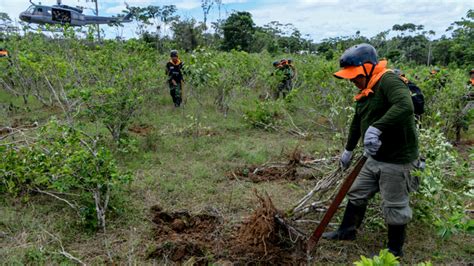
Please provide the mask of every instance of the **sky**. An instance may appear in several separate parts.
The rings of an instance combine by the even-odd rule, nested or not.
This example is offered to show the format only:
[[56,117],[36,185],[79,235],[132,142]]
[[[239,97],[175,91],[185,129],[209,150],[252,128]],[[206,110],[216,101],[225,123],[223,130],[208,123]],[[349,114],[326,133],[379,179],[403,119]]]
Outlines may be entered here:
[[[458,20],[465,16],[468,10],[474,8],[474,2],[469,0],[319,0],[222,0],[221,18],[225,18],[234,11],[247,11],[251,13],[256,25],[261,26],[272,21],[278,21],[284,24],[291,23],[299,29],[303,35],[315,41],[320,41],[327,38],[354,35],[358,30],[362,36],[371,37],[382,31],[389,29],[395,24],[411,23],[424,25],[426,30],[434,30],[436,33],[435,37],[440,37],[451,23]],[[200,21],[204,20],[200,0],[125,0],[130,6],[166,5],[175,4],[178,9],[178,15],[184,18],[195,18]],[[29,6],[29,0],[0,0],[0,12],[7,12],[12,19],[18,20],[18,14]],[[126,8],[123,0],[99,0],[99,15],[116,15]],[[94,3],[89,0],[63,0],[63,4],[74,6],[94,7]],[[136,25],[132,23],[120,31],[121,35],[127,37],[137,37],[134,29]],[[208,22],[216,21],[219,17],[218,6],[214,6],[208,18]],[[114,38],[118,31],[112,27],[103,26],[107,37]],[[57,0],[42,0],[41,4],[55,4]],[[91,13],[89,10],[84,13]]]

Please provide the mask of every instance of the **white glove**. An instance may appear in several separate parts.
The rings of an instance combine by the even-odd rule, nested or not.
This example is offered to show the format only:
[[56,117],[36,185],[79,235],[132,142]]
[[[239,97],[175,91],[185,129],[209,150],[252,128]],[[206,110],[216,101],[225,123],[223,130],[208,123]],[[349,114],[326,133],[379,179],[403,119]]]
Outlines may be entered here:
[[340,164],[343,169],[347,169],[349,167],[351,158],[352,158],[352,151],[344,150],[340,158]]
[[417,167],[415,167],[419,170],[424,171],[426,167],[426,163],[425,159],[420,157],[417,163]]
[[380,147],[381,147],[382,143],[379,138],[379,137],[382,133],[380,130],[370,125],[366,132],[364,138],[364,150],[367,154],[372,155],[372,156],[376,154]]

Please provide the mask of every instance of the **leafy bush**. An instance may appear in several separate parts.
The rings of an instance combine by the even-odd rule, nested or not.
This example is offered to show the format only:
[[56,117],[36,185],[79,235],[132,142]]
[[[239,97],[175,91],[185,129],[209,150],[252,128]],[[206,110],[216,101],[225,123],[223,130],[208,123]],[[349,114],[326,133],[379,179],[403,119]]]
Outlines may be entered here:
[[[463,197],[469,188],[469,183],[472,183],[472,176],[467,165],[457,161],[458,156],[446,138],[440,130],[435,128],[421,129],[419,138],[421,154],[426,157],[426,169],[423,171],[415,171],[414,174],[420,178],[420,187],[415,197],[415,215],[428,224],[434,224],[440,236],[445,238],[459,231],[473,232],[473,220],[464,214],[464,206]],[[456,182],[455,187],[449,182]]]
[[431,127],[440,128],[448,139],[454,139],[456,128],[461,123],[465,128],[472,122],[472,116],[465,116],[461,115],[461,111],[466,104],[463,97],[467,91],[465,84],[466,76],[464,72],[460,70],[445,70],[433,76],[428,74],[426,70],[418,68],[417,72],[422,73],[419,81],[415,81],[422,90],[425,97],[425,108],[426,112],[423,116],[422,122],[424,128]]
[[34,138],[33,142],[27,141],[25,145],[20,146],[11,144],[0,146],[0,151],[3,155],[0,165],[1,184],[0,192],[18,196],[27,197],[33,193],[43,193],[61,200],[77,211],[83,219],[91,218],[88,214],[95,210],[97,222],[100,227],[105,228],[105,217],[109,204],[112,191],[131,180],[131,175],[120,173],[109,151],[98,145],[98,140],[90,137],[78,130],[53,121],[44,127],[40,131]]
[[243,117],[246,122],[253,127],[257,128],[270,129],[274,128],[274,126],[278,124],[278,120],[281,116],[282,101],[257,101],[255,107],[251,109],[246,110]]

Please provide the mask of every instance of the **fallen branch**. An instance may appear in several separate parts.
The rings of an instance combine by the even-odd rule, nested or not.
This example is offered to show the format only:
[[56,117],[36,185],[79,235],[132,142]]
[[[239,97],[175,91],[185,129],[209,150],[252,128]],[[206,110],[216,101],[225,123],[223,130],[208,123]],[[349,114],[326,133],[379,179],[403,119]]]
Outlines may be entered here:
[[74,261],[81,265],[87,265],[79,259],[75,257],[69,253],[68,252],[67,253],[64,249],[57,253],[64,256],[69,259]]
[[57,237],[51,233],[44,229],[41,229],[53,238],[59,243],[61,250],[58,252],[54,252],[61,255],[62,255],[71,260],[74,261],[80,265],[85,265],[83,266],[87,265],[79,259],[80,258],[75,257],[71,254],[65,250],[61,240]]
[[339,168],[336,170],[328,176],[318,181],[311,191],[306,195],[299,201],[298,202],[293,209],[292,212],[293,213],[299,212],[309,200],[313,197],[316,192],[324,192],[328,190],[333,187],[333,185],[337,182],[338,178],[337,177],[342,173],[341,168]]
[[2,140],[12,136],[16,134],[23,134],[24,131],[32,130],[38,128],[38,124],[39,123],[35,122],[30,126],[16,127],[6,127],[0,128],[0,134],[7,134],[5,135],[0,137],[0,140]]
[[74,204],[73,204],[67,200],[56,195],[50,192],[41,190],[37,188],[33,190],[33,191],[48,195],[56,199],[64,202],[68,205],[73,209],[74,209],[79,217],[81,217],[78,207]]

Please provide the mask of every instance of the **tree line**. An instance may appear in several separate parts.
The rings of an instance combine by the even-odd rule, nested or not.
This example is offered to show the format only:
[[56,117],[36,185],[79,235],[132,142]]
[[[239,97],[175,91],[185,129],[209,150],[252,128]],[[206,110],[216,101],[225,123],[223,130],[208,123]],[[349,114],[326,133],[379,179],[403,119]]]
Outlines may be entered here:
[[[390,28],[372,37],[362,36],[358,30],[354,35],[325,39],[317,43],[311,40],[309,35],[303,35],[292,23],[284,24],[277,21],[272,21],[262,26],[256,26],[251,13],[244,11],[234,11],[225,19],[219,19],[211,24],[212,30],[208,29],[206,22],[210,7],[210,1],[202,1],[204,21],[200,22],[193,18],[187,18],[183,19],[176,15],[176,6],[165,6],[161,7],[151,6],[140,8],[129,8],[135,15],[136,21],[140,24],[139,29],[144,29],[143,25],[150,25],[157,29],[162,25],[171,29],[172,35],[160,35],[158,31],[154,33],[145,30],[138,33],[141,39],[150,43],[158,43],[157,47],[168,48],[173,47],[187,51],[191,51],[199,47],[206,47],[226,51],[235,50],[256,53],[266,51],[272,54],[285,53],[316,53],[322,55],[328,59],[332,59],[346,49],[357,43],[368,42],[375,46],[381,57],[385,57],[394,62],[411,62],[416,64],[433,65],[449,65],[466,66],[474,61],[474,51],[471,46],[474,41],[474,11],[470,10],[458,21],[454,21],[440,38],[434,39],[436,32],[426,29],[424,25],[417,25],[412,23],[396,24]],[[155,25],[157,15],[160,19],[161,25]],[[161,13],[155,11],[161,9]]]
[[[324,39],[318,43],[311,40],[309,35],[303,35],[292,23],[284,24],[278,21],[272,21],[262,26],[257,26],[254,22],[251,13],[244,11],[235,11],[224,19],[220,19],[222,1],[212,0],[201,0],[204,21],[199,21],[194,18],[182,18],[177,15],[178,8],[174,5],[138,7],[128,6],[126,12],[132,13],[135,23],[135,32],[139,39],[154,47],[161,52],[165,52],[171,49],[178,49],[188,52],[192,51],[199,47],[204,47],[217,50],[229,51],[233,50],[257,53],[265,51],[272,54],[289,53],[319,54],[330,60],[334,59],[347,48],[357,43],[369,42],[378,50],[379,56],[387,58],[393,62],[406,62],[427,65],[452,65],[468,67],[474,60],[474,50],[471,45],[474,41],[474,13],[472,9],[466,12],[466,16],[452,23],[440,38],[434,39],[436,32],[426,29],[424,25],[417,25],[412,23],[398,24],[371,37],[362,36],[358,30],[355,35]],[[6,13],[0,13],[0,38],[6,35],[7,30],[11,30],[11,20]],[[211,9],[216,6],[219,12],[219,18],[208,27],[207,19]]]

